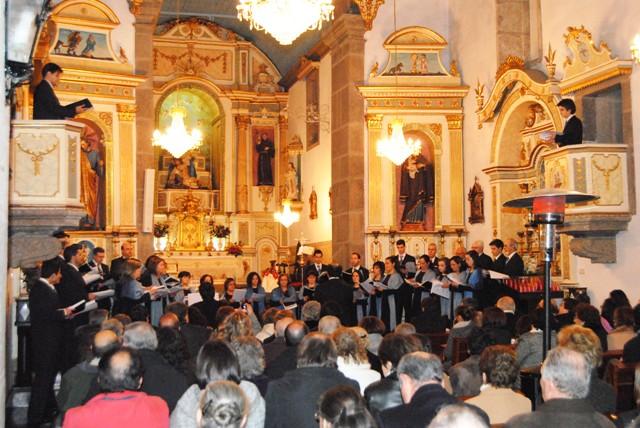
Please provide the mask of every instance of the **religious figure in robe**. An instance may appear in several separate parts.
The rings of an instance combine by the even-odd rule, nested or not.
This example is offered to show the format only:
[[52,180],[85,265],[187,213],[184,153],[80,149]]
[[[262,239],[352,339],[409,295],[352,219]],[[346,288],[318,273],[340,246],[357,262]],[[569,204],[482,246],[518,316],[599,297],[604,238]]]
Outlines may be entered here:
[[274,182],[273,177],[273,170],[272,161],[275,155],[275,147],[273,141],[269,139],[266,133],[262,133],[259,138],[255,147],[258,154],[258,164],[257,185],[260,186],[262,185],[273,186]]
[[289,161],[286,174],[286,198],[292,200],[299,200],[298,192],[299,194],[298,187],[298,177],[296,169],[293,163]]
[[310,210],[309,218],[313,220],[318,218],[317,205],[317,194],[316,192],[313,188],[309,198]]
[[104,177],[104,162],[101,157],[100,148],[100,135],[92,126],[88,125],[83,128],[81,140],[81,200],[88,215],[82,221],[82,228],[100,228],[101,223],[100,212],[104,191],[100,185],[101,178]]
[[188,162],[181,158],[173,158],[168,168],[168,176],[165,184],[165,188],[170,189],[197,189],[198,187],[197,175],[194,157],[190,157]]
[[425,220],[425,212],[426,204],[433,201],[434,196],[433,187],[433,183],[429,173],[426,159],[421,155],[412,155],[405,162],[402,167],[400,190],[400,200],[404,205],[401,220],[401,225],[410,224],[423,224]]

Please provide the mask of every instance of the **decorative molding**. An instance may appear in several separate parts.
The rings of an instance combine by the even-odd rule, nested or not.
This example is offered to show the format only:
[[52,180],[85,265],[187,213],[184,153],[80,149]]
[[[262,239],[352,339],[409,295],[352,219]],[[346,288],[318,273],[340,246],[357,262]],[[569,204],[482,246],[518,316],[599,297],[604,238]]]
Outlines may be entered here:
[[130,12],[135,16],[139,16],[138,15],[141,11],[144,0],[127,0],[129,5],[129,8]]
[[251,122],[251,117],[247,115],[236,115],[235,117],[235,121],[237,126],[239,130],[246,130]]
[[495,78],[497,80],[504,74],[509,70],[516,69],[520,70],[524,70],[524,60],[518,56],[512,55],[508,55],[500,66],[498,67]]
[[431,123],[430,125],[429,123],[429,128],[436,136],[441,137],[442,135],[442,125],[439,123]]
[[376,129],[378,130],[382,129],[383,118],[383,114],[366,114],[367,128],[370,129]]
[[379,7],[384,4],[384,0],[353,0],[358,6],[361,15],[365,25],[365,29],[368,31],[372,29],[373,21],[375,20]]
[[449,130],[457,130],[462,129],[463,114],[454,114],[452,115],[446,115],[447,122]]
[[118,113],[118,120],[123,121],[130,122],[135,120],[136,116],[137,106],[129,104],[117,104],[116,109]]
[[[223,41],[234,42],[245,40],[244,38],[236,33],[211,21],[204,19],[193,17],[185,19],[174,19],[158,26],[155,35],[162,36],[171,36],[194,40],[205,36],[205,29],[209,30],[214,36]],[[175,31],[169,34],[174,28]]]

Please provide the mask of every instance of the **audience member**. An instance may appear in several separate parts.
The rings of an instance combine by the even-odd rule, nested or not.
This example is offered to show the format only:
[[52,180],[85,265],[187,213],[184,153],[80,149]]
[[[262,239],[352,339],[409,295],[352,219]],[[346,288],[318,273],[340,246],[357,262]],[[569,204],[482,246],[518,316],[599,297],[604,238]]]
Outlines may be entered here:
[[319,426],[323,428],[329,427],[334,428],[377,428],[377,424],[367,408],[364,401],[358,391],[348,386],[336,386],[323,393],[318,402],[316,415],[317,414]]
[[383,322],[378,318],[374,316],[367,316],[360,319],[359,326],[361,327],[367,332],[368,336],[368,342],[367,349],[368,353],[372,354],[377,357],[378,355],[378,349],[383,338],[386,328]]
[[448,321],[446,316],[441,315],[440,303],[437,295],[433,295],[422,300],[421,305],[421,312],[410,320],[415,327],[417,333],[433,334],[440,333],[444,333],[448,325]]
[[240,370],[237,358],[233,351],[227,344],[220,340],[212,339],[204,344],[197,355],[196,364],[196,376],[198,384],[193,385],[186,390],[178,402],[175,409],[171,414],[171,428],[192,428],[197,425],[197,416],[201,392],[209,383],[217,381],[230,381],[239,385],[246,396],[250,405],[246,428],[263,428],[265,419],[265,403],[258,389],[253,383],[240,380]]
[[288,325],[295,320],[292,318],[287,317],[278,320],[275,324],[275,337],[273,341],[264,345],[266,367],[270,367],[276,360],[279,356],[286,348],[285,332]]
[[446,360],[450,362],[453,356],[453,338],[468,338],[475,326],[471,323],[475,313],[474,307],[463,303],[455,309],[455,322],[450,332],[444,353]]
[[317,331],[320,317],[321,307],[320,302],[314,300],[310,300],[303,305],[301,312],[301,318],[303,322],[307,325],[310,331]]
[[489,428],[489,422],[486,414],[476,407],[465,403],[457,403],[444,406],[440,409],[427,428]]
[[251,405],[242,389],[234,382],[221,380],[209,383],[200,398],[198,413],[198,428],[243,428],[247,425],[249,409]]
[[592,371],[587,399],[595,409],[601,413],[614,412],[616,408],[616,393],[613,387],[601,379],[597,375],[597,370],[602,362],[602,351],[599,339],[592,330],[584,327],[574,325],[563,328],[558,334],[558,346],[566,347],[583,354]]
[[469,337],[468,346],[470,356],[464,360],[455,365],[450,368],[449,372],[453,393],[457,397],[465,397],[478,395],[483,382],[480,366],[480,357],[482,353],[488,346],[495,345],[495,341],[491,335],[482,329],[474,329]]
[[602,351],[605,352],[608,350],[607,345],[607,333],[602,325],[600,314],[597,308],[589,304],[581,303],[575,307],[575,314],[574,323],[576,324],[592,330],[596,334],[600,341]]
[[482,376],[482,385],[479,395],[466,401],[466,403],[474,405],[486,412],[489,417],[491,424],[504,424],[507,420],[516,415],[531,412],[532,402],[524,395],[513,391],[519,376],[519,367],[517,363],[515,353],[509,346],[495,345],[487,348],[482,352],[479,363]]
[[77,352],[80,362],[90,360],[93,356],[91,349],[93,342],[94,335],[101,329],[101,323],[107,319],[109,314],[108,310],[104,309],[96,309],[88,313],[88,324],[82,325],[76,328],[75,333],[75,340],[78,347]]
[[[543,360],[543,354],[542,350],[543,346],[544,312],[544,308],[536,308],[531,314],[521,317],[516,325],[516,329],[518,336],[516,350],[517,361],[520,368],[525,369],[539,366]],[[551,347],[555,346],[556,338],[555,330],[551,333]]]
[[214,331],[217,332],[219,328],[222,324],[225,318],[233,313],[234,313],[235,309],[231,306],[220,306],[216,312],[215,324]]
[[265,356],[262,344],[253,336],[237,337],[230,345],[237,357],[240,370],[240,378],[253,383],[257,386],[262,396],[266,396],[269,379],[264,373],[265,367]]
[[305,323],[299,320],[294,320],[293,322],[289,323],[285,331],[285,348],[274,361],[267,365],[265,373],[270,380],[278,379],[284,376],[286,372],[296,369],[296,363],[298,347],[309,330]]
[[179,319],[175,314],[171,312],[167,312],[162,315],[159,320],[158,324],[159,328],[170,328],[178,330],[180,325]]
[[573,324],[575,316],[575,308],[578,304],[577,300],[569,297],[562,300],[562,302],[558,308],[558,312],[555,317],[559,329],[569,325]]
[[342,326],[342,324],[339,318],[335,316],[331,315],[326,315],[319,319],[318,328],[318,332],[328,335],[332,335],[336,330]]
[[412,352],[422,351],[422,344],[413,336],[404,336],[393,333],[385,335],[379,347],[379,357],[382,365],[383,379],[373,383],[365,389],[364,395],[368,408],[375,414],[389,408],[397,406],[403,403],[400,389],[400,385],[396,369],[400,360],[403,356]]
[[[125,327],[132,322],[132,320],[130,316],[126,314],[119,313],[115,315],[112,317],[116,319],[119,321],[120,321],[123,326],[123,328]],[[124,329],[123,332],[124,334]]]
[[627,342],[635,337],[633,308],[627,306],[615,308],[613,315],[613,325],[614,329],[608,334],[607,338],[608,350],[612,351],[617,350],[622,350]]
[[305,337],[298,348],[296,369],[288,372],[280,379],[272,381],[269,385],[267,395],[266,428],[290,427],[303,428],[314,428],[318,426],[314,418],[314,413],[320,396],[331,387],[342,385],[349,386],[357,390],[358,383],[347,378],[337,370],[337,351],[335,345],[329,336],[321,333],[314,332]]
[[441,360],[435,355],[423,352],[414,352],[403,356],[398,365],[397,371],[400,383],[401,393],[404,404],[383,411],[378,415],[381,428],[388,428],[423,428],[429,424],[441,406],[455,403],[456,399],[443,388],[443,377],[444,373]]
[[178,317],[179,323],[179,329],[185,339],[192,359],[197,355],[200,348],[208,339],[211,334],[211,330],[202,326],[190,324],[189,321],[188,308],[186,304],[179,302],[173,302],[166,306],[165,311],[173,313]]
[[122,348],[113,350],[104,355],[99,363],[98,382],[102,392],[89,400],[85,405],[70,409],[66,414],[64,419],[63,428],[77,428],[148,427],[169,428],[169,412],[166,402],[159,397],[155,397],[139,391],[143,381],[143,365],[142,360],[136,351],[128,348]]
[[332,337],[337,349],[337,362],[338,370],[344,374],[345,376],[358,382],[361,393],[364,393],[365,388],[372,383],[381,379],[380,373],[372,370],[367,358],[365,345],[360,339],[357,333],[352,328],[342,327],[334,332]]
[[496,344],[505,345],[511,344],[512,335],[507,326],[507,318],[505,313],[499,308],[495,306],[488,307],[483,310],[482,327],[485,332],[490,335]]
[[360,326],[352,327],[353,331],[358,335],[360,341],[364,347],[368,362],[369,362],[371,369],[381,374],[382,374],[382,369],[381,364],[379,358],[368,350],[369,344],[369,336],[366,330]]
[[515,326],[518,318],[516,315],[516,306],[515,302],[512,297],[508,296],[503,296],[498,299],[496,303],[496,307],[502,310],[506,317],[506,328],[512,336],[510,337],[515,337]]
[[120,340],[121,340],[124,334],[124,324],[115,316],[102,322],[100,326],[100,330],[109,330],[115,333]]
[[158,344],[157,349],[158,354],[170,365],[180,373],[184,375],[189,385],[195,383],[195,379],[193,373],[193,367],[191,363],[192,359],[189,353],[186,341],[180,332],[176,328],[164,327],[160,327],[157,331]]
[[236,338],[253,334],[251,321],[248,315],[241,310],[236,309],[233,313],[226,317],[225,319],[219,327],[217,331],[217,337],[222,340],[228,343],[232,343]]
[[262,319],[263,323],[262,328],[255,336],[260,342],[264,343],[268,343],[275,338],[275,317],[278,312],[278,308],[267,308],[262,314]]
[[540,382],[544,404],[538,406],[535,412],[513,417],[506,423],[505,428],[547,428],[551,426],[566,427],[592,427],[611,428],[615,426],[604,416],[597,412],[586,398],[589,393],[589,387],[592,375],[592,367],[583,354],[559,345],[548,353],[541,370],[541,378]]
[[218,301],[215,298],[215,289],[213,283],[213,278],[209,275],[203,275],[200,279],[200,283],[198,291],[203,301],[194,304],[193,307],[197,308],[206,317],[208,325],[212,328],[216,328],[216,314],[220,306]]
[[414,325],[409,323],[404,322],[397,325],[396,326],[394,330],[394,333],[402,335],[411,335],[416,333],[416,329]]

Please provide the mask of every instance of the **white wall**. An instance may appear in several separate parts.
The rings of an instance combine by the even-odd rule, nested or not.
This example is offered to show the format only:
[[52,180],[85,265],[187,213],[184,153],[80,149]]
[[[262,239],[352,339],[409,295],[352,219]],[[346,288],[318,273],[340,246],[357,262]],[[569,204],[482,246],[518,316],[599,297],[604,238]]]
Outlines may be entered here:
[[[330,109],[331,97],[331,55],[327,54],[320,60],[319,77],[320,92],[319,90],[321,119],[320,134],[320,144],[310,150],[303,152],[301,173],[302,175],[301,198],[304,204],[300,222],[290,226],[290,245],[295,245],[302,232],[307,242],[314,243],[330,241],[332,237],[332,217],[329,211],[329,192],[331,185],[331,127],[330,123],[331,113]],[[306,82],[302,80],[297,82],[290,88],[288,109],[289,119],[288,138],[291,139],[295,135],[300,136],[306,148],[306,127],[305,118]],[[317,195],[318,218],[314,220],[309,220],[309,197],[313,187]]]

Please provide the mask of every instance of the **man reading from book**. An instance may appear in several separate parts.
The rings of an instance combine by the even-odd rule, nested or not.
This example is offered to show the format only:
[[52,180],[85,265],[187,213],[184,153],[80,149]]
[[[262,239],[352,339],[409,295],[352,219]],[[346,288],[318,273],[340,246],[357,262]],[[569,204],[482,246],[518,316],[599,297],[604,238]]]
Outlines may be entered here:
[[48,63],[43,67],[42,72],[43,79],[37,86],[34,92],[34,101],[33,118],[36,120],[60,120],[69,119],[93,107],[87,98],[75,103],[62,107],[53,89],[58,85],[63,71],[61,67],[54,63]]

